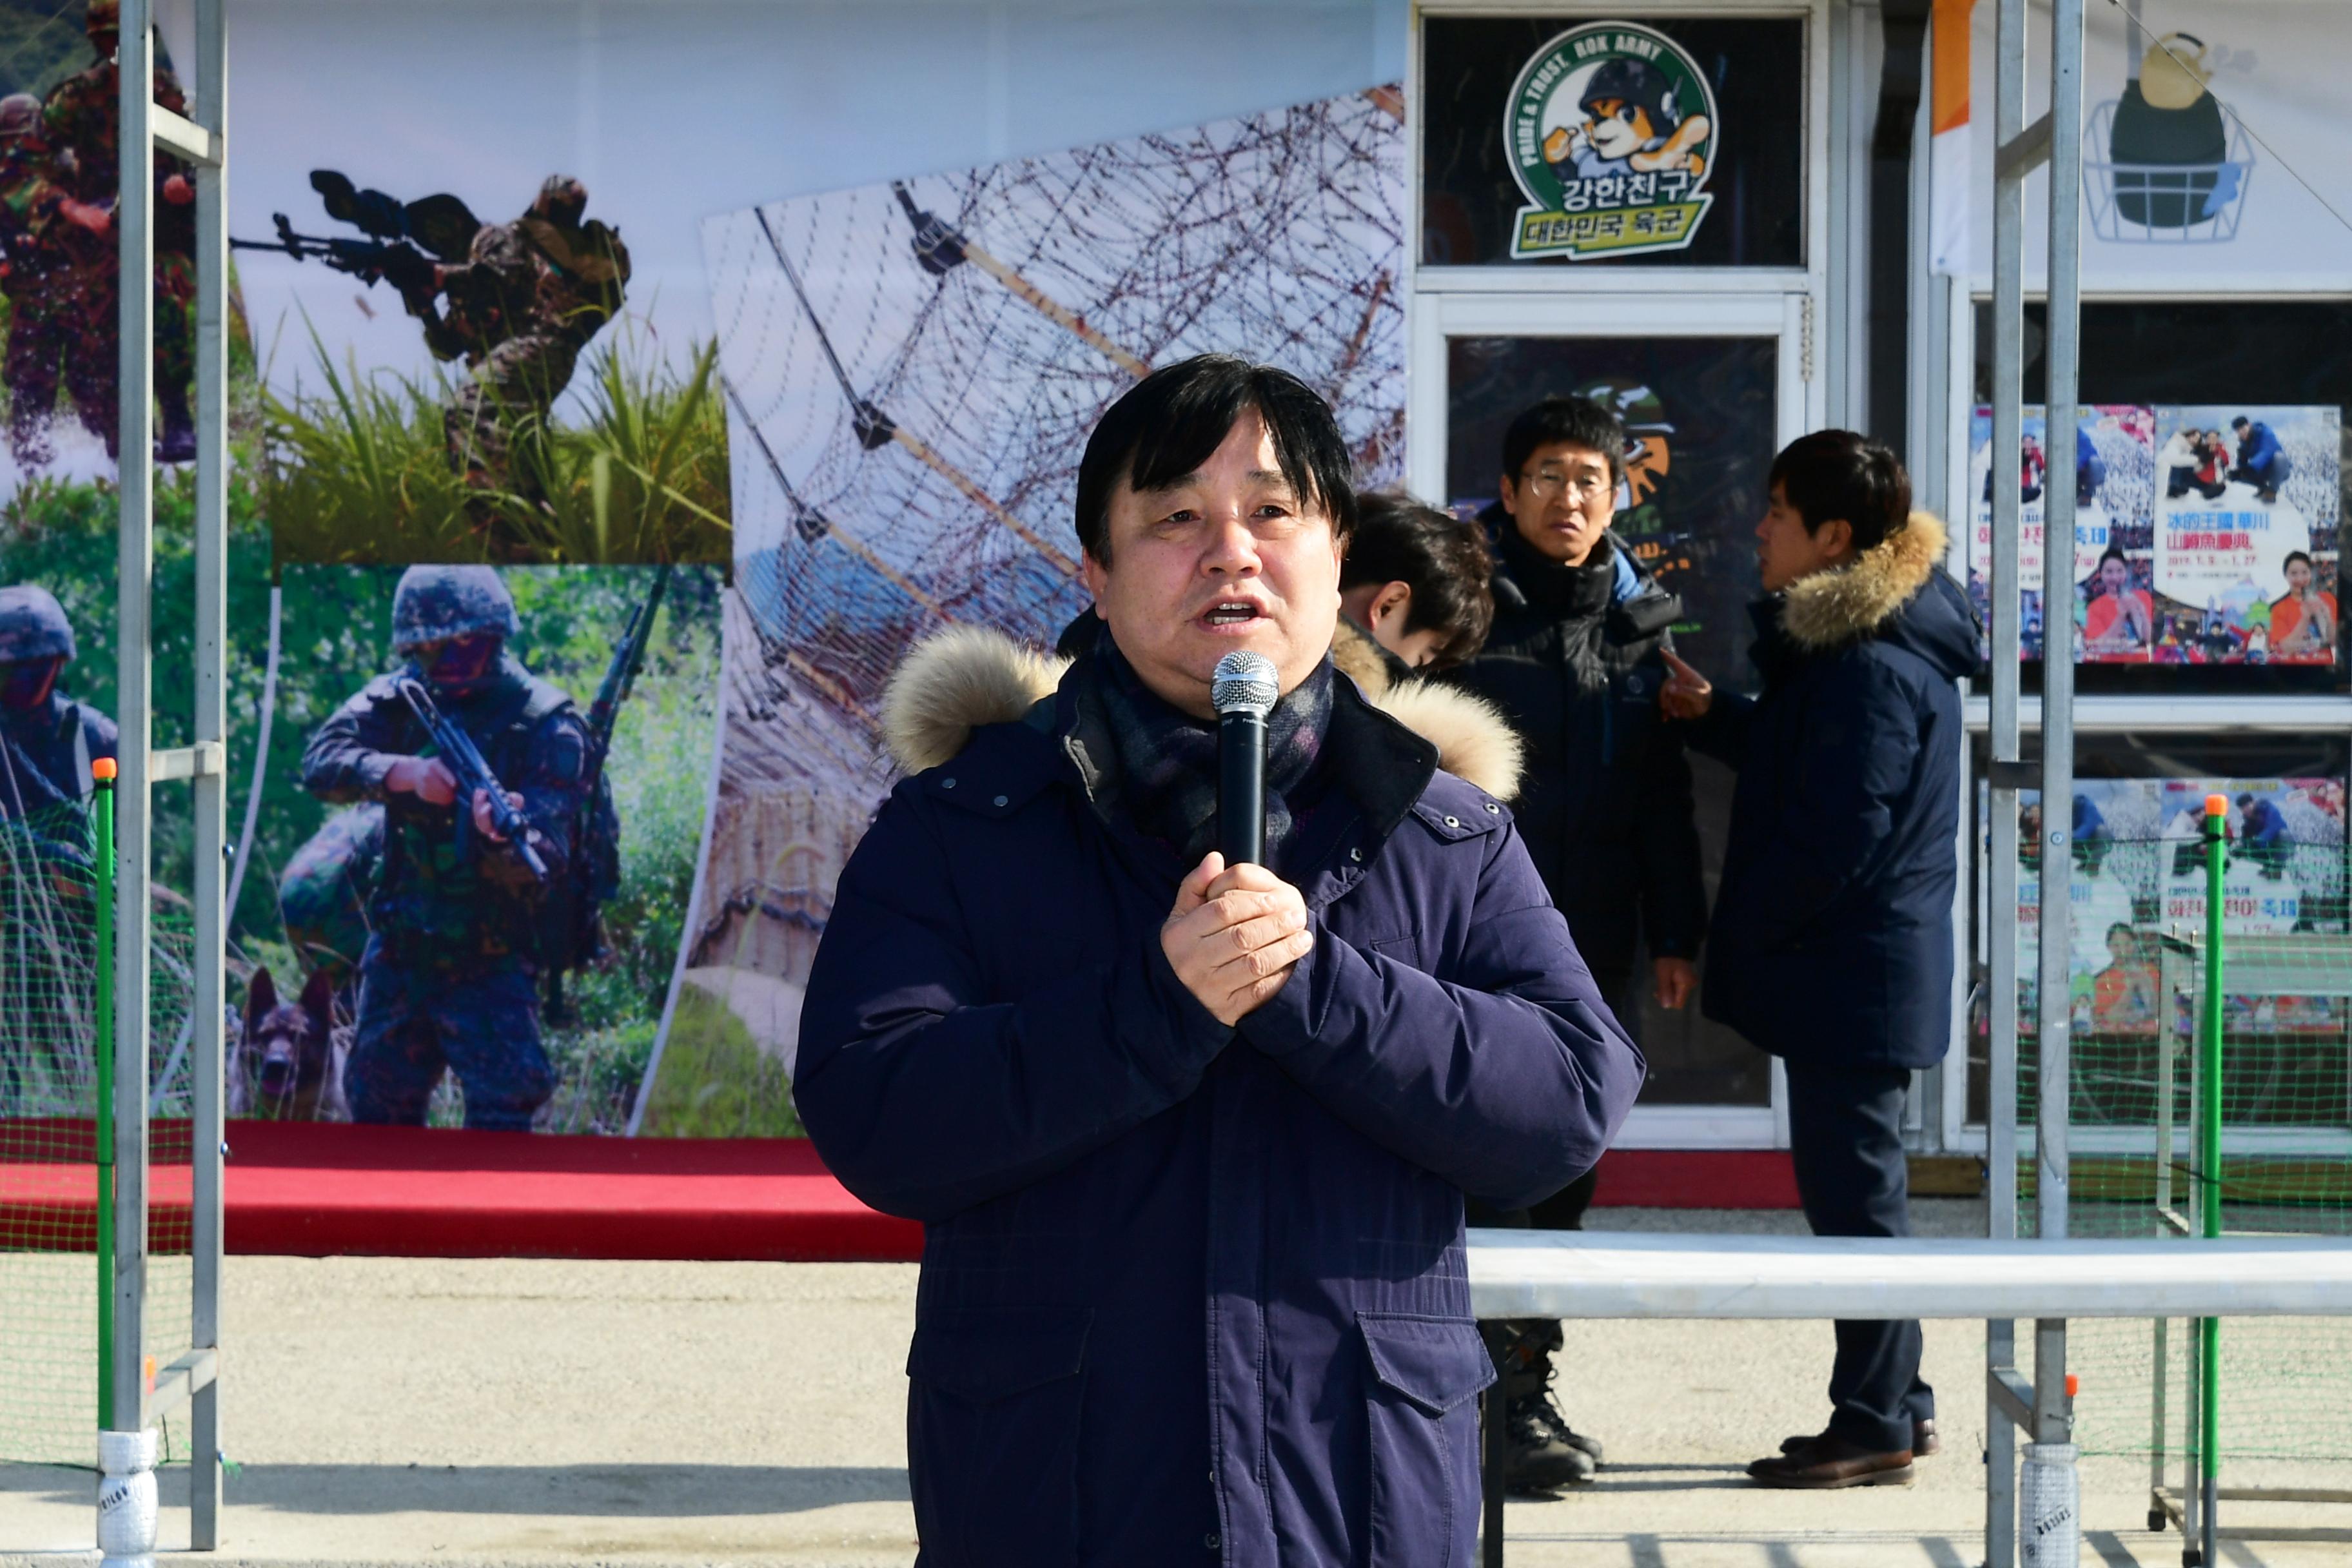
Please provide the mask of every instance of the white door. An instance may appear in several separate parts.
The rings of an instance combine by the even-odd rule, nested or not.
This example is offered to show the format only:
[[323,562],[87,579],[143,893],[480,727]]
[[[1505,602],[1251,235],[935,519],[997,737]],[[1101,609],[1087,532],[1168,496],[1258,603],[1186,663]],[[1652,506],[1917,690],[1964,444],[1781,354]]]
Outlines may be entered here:
[[[1585,393],[1613,405],[1629,430],[1628,465],[1615,529],[1685,603],[1676,647],[1725,689],[1752,689],[1747,605],[1758,594],[1751,532],[1763,510],[1769,463],[1781,446],[1819,423],[1822,396],[1809,293],[1750,287],[1732,291],[1428,292],[1413,298],[1407,448],[1411,489],[1420,498],[1452,508],[1481,507],[1497,493],[1503,433],[1516,413],[1549,395]],[[1619,1146],[1663,1148],[1786,1146],[1785,1088],[1775,1063],[1692,1008],[1670,1015],[1649,1000],[1640,963],[1628,997],[1615,1000],[1651,1059],[1652,1078]],[[1710,898],[1721,860],[1732,775],[1715,763],[1694,758],[1694,778]]]

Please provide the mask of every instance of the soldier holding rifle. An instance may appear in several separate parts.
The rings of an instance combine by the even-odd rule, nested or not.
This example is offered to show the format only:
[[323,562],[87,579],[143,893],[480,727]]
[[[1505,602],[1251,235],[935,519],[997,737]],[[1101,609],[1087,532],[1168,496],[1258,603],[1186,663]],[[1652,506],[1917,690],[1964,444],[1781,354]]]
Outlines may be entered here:
[[355,1121],[420,1125],[445,1068],[458,1078],[467,1128],[524,1131],[552,1091],[553,1077],[540,1038],[539,978],[548,960],[547,917],[572,878],[583,805],[592,796],[590,735],[569,696],[530,672],[504,645],[519,629],[512,599],[495,570],[482,566],[414,566],[404,574],[394,599],[394,647],[406,667],[372,680],[313,734],[303,757],[304,786],[328,801],[381,801],[385,810],[383,857],[368,911],[371,931],[361,960],[357,1028],[344,1083]]

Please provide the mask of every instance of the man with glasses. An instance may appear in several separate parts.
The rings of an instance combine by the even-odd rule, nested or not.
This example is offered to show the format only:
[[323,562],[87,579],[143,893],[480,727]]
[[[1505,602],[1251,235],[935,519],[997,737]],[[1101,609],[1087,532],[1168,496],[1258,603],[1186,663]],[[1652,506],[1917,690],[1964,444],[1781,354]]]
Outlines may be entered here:
[[[1658,584],[1610,528],[1624,474],[1626,436],[1618,417],[1587,396],[1550,397],[1520,414],[1505,436],[1499,500],[1481,515],[1495,539],[1494,624],[1482,653],[1452,678],[1499,705],[1526,742],[1526,774],[1515,809],[1529,851],[1602,995],[1621,1015],[1638,1016],[1635,963],[1646,952],[1648,988],[1662,1006],[1679,1010],[1694,994],[1706,908],[1690,772],[1678,738],[1664,728],[1658,703],[1679,600]],[[1557,1321],[1497,1324],[1492,1342],[1509,1401],[1507,1485],[1527,1493],[1591,1477],[1601,1445],[1570,1428],[1549,1394],[1552,1352],[1564,1342]],[[1528,1211],[1473,1213],[1472,1222],[1578,1229],[1595,1186],[1592,1173]]]

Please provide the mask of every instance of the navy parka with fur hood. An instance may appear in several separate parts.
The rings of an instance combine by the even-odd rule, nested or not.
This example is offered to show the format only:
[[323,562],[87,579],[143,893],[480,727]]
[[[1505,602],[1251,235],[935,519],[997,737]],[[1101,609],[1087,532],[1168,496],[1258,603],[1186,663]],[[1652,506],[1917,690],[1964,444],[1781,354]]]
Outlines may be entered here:
[[1415,681],[1371,703],[1336,681],[1331,724],[1282,873],[1304,893],[1318,943],[1274,999],[1228,1030],[1181,987],[1158,938],[1183,870],[1171,849],[1096,808],[1071,678],[993,634],[961,629],[918,649],[891,688],[887,723],[906,779],[845,868],[804,1001],[794,1098],[821,1154],[854,1194],[927,1226],[909,1375],[909,1471],[924,1567],[1433,1568],[1469,1563],[1478,1517],[1477,1395],[1495,1375],[1468,1310],[1462,1193],[1514,1206],[1556,1190],[1593,1163],[1636,1095],[1643,1064],[1597,994],[1501,804],[1516,773],[1516,744],[1488,709]]
[[1931,514],[1920,512],[1847,568],[1812,574],[1754,607],[1761,697],[1718,696],[1706,719],[1691,726],[1693,744],[1738,769],[1726,860],[1714,912],[1703,1009],[1765,1050],[1797,1063],[1918,1068],[1939,1062],[1949,1043],[1962,710],[1957,681],[1977,666],[1978,622],[1964,595],[1940,569],[1947,531]]

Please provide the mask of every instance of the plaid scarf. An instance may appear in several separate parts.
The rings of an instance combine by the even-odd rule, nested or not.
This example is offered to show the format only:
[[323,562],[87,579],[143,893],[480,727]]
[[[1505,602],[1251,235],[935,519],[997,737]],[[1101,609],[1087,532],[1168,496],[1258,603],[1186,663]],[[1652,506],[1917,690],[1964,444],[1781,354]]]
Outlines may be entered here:
[[[1093,687],[1118,768],[1117,795],[1139,830],[1179,847],[1188,870],[1214,846],[1219,736],[1215,721],[1194,719],[1151,691],[1116,647],[1106,627],[1096,644]],[[1267,858],[1278,864],[1295,826],[1289,801],[1312,773],[1328,723],[1332,700],[1332,667],[1328,656],[1299,686],[1281,699],[1268,719],[1265,776]]]

